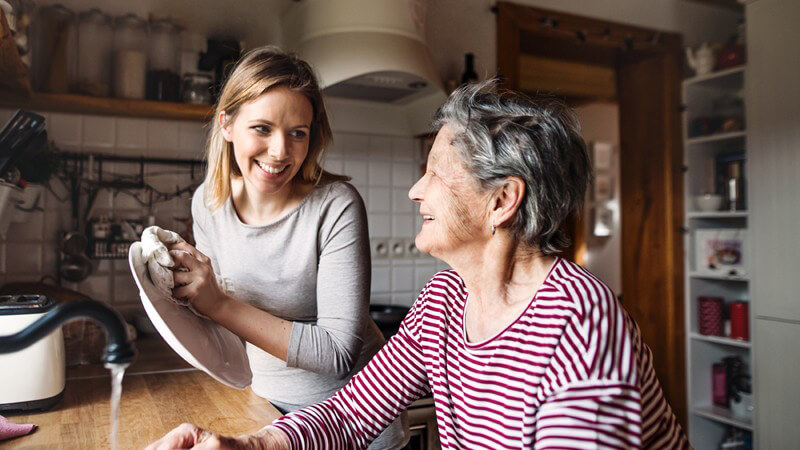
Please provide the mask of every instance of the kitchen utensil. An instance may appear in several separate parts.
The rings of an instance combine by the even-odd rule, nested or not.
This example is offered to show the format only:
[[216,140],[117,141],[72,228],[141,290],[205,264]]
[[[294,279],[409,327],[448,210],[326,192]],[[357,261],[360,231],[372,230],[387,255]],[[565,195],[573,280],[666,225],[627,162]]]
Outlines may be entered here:
[[[30,410],[47,409],[57,403],[62,396],[65,388],[65,358],[64,341],[62,331],[58,329],[36,343],[20,351],[8,354],[0,354],[0,411],[13,410]],[[19,332],[40,318],[56,305],[55,301],[43,295],[2,295],[0,299],[0,335],[5,336]]]
[[82,281],[90,275],[93,269],[92,261],[86,255],[86,251],[88,244],[88,240],[85,235],[79,231],[81,229],[79,215],[80,200],[78,183],[76,179],[73,179],[71,189],[72,222],[73,230],[67,233],[62,240],[61,249],[61,256],[59,260],[59,274],[65,279],[69,281],[78,282]]
[[174,351],[193,366],[204,371],[222,383],[238,389],[243,389],[251,384],[252,374],[243,342],[239,337],[215,322],[197,316],[186,307],[178,305],[168,298],[151,282],[142,254],[140,241],[131,246],[129,253],[129,263],[132,274],[140,292],[141,301],[152,324]]
[[39,145],[43,142],[39,136],[44,133],[45,119],[40,115],[24,110],[20,109],[7,121],[0,133],[0,177],[9,170],[14,167],[15,163],[23,156],[25,152],[32,148],[32,144]]
[[62,242],[62,259],[60,265],[60,272],[62,277],[69,281],[79,282],[85,279],[90,275],[93,268],[92,262],[85,254],[89,240],[82,234],[73,230],[73,232],[67,233]]

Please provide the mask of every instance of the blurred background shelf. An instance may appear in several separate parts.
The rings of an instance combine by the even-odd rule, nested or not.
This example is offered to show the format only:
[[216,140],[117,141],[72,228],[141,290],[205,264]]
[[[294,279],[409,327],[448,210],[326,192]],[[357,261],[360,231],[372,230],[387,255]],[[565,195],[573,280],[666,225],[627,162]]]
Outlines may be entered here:
[[703,406],[701,407],[692,407],[692,414],[707,418],[722,423],[750,431],[753,431],[753,427],[752,422],[743,421],[733,417],[729,409],[713,406]]
[[718,336],[703,335],[698,333],[692,332],[690,335],[691,339],[732,346],[744,348],[751,348],[751,343],[748,341],[744,341]]
[[155,101],[125,99],[67,94],[34,93],[30,96],[14,93],[0,92],[0,107],[23,108],[43,112],[59,112],[153,118],[198,121],[208,121],[213,113],[212,105],[201,105]]

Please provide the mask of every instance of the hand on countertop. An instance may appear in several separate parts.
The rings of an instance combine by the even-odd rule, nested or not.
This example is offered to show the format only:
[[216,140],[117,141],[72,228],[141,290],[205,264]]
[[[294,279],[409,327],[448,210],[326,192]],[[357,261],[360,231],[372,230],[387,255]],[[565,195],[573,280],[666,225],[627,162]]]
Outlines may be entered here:
[[157,441],[149,445],[145,450],[200,449],[243,450],[289,450],[289,444],[288,437],[281,431],[276,428],[268,426],[252,434],[235,437],[226,437],[200,428],[192,424],[184,423],[174,429]]

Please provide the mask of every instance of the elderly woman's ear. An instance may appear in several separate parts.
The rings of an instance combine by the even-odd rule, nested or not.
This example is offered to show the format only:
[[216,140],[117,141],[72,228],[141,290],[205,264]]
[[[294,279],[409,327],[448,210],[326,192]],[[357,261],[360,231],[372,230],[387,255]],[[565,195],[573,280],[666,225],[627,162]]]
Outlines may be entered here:
[[489,213],[490,225],[498,228],[510,225],[513,221],[524,198],[525,192],[525,183],[520,177],[507,177],[501,185],[495,189],[491,197],[489,207]]

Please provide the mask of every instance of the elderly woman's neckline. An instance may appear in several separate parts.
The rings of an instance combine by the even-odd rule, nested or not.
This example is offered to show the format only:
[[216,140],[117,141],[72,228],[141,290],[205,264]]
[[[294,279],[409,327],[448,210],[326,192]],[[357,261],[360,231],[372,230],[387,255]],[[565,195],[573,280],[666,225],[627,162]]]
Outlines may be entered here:
[[[548,281],[561,258],[548,256],[544,274],[532,274],[533,281],[530,287],[520,287],[518,294],[512,296],[512,302],[503,304],[501,299],[484,290],[480,295],[470,290],[470,284],[475,285],[476,279],[470,282],[462,277],[464,281],[464,292],[466,296],[462,313],[462,330],[464,342],[469,346],[479,347],[492,341],[503,335],[507,330],[514,326],[529,309],[537,297],[542,288],[547,285]],[[488,310],[492,312],[489,314],[482,314]]]

